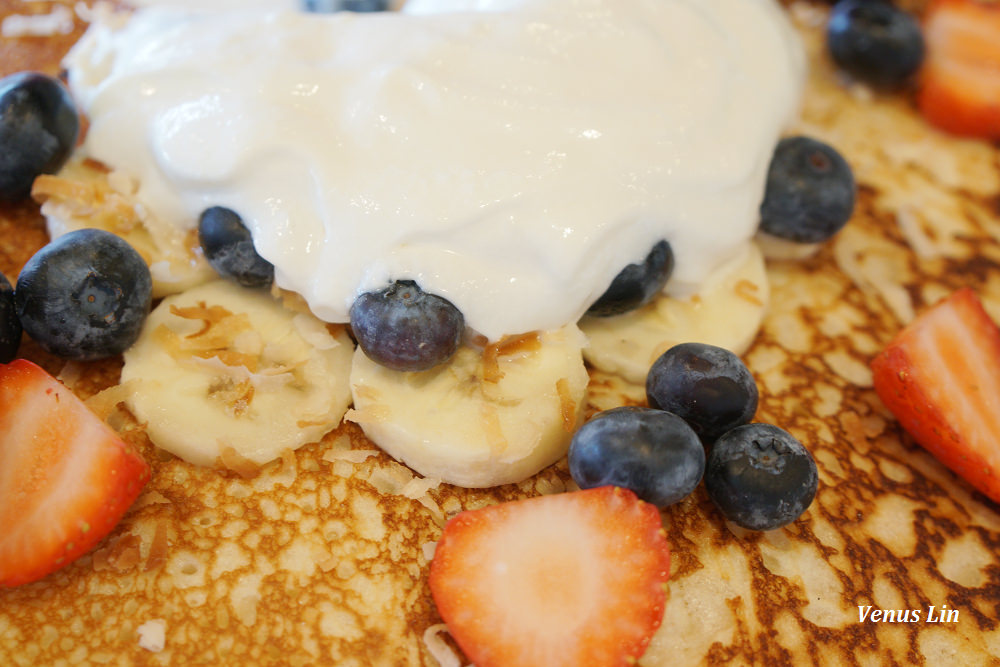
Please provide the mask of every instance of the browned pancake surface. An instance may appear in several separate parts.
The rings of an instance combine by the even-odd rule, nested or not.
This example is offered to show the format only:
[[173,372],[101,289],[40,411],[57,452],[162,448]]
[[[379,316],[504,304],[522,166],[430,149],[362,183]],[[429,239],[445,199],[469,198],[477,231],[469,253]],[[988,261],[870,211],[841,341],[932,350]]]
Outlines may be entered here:
[[[786,529],[754,534],[726,524],[701,489],[663,515],[674,552],[670,596],[664,623],[641,664],[996,664],[1000,649],[1000,520],[999,509],[913,444],[873,394],[868,361],[914,313],[959,286],[976,286],[993,316],[1000,320],[1000,159],[995,146],[947,137],[930,129],[914,114],[906,97],[875,97],[840,80],[819,52],[823,6],[796,4],[792,10],[813,54],[813,69],[799,130],[823,138],[842,150],[854,168],[861,187],[857,214],[845,231],[809,260],[770,263],[773,300],[763,331],[745,358],[761,386],[759,419],[791,430],[814,452],[820,471],[820,492],[808,513]],[[427,563],[446,517],[464,508],[573,487],[562,463],[519,485],[492,490],[426,489],[408,470],[380,452],[351,424],[246,478],[232,471],[197,468],[157,451],[123,411],[108,418],[142,449],[153,468],[153,479],[123,523],[91,554],[39,583],[0,592],[0,665],[76,664],[435,665],[424,643],[424,631],[439,623],[426,584]],[[0,268],[10,279],[46,238],[36,205],[0,206]],[[75,37],[0,39],[2,73],[28,68],[53,72]],[[64,365],[27,340],[22,350],[87,398],[116,382],[120,361]],[[595,373],[591,409],[644,400],[641,389]],[[923,611],[921,623],[859,622],[858,606]],[[49,11],[49,3],[0,0],[0,15]],[[931,605],[959,611],[957,623],[926,623]]]

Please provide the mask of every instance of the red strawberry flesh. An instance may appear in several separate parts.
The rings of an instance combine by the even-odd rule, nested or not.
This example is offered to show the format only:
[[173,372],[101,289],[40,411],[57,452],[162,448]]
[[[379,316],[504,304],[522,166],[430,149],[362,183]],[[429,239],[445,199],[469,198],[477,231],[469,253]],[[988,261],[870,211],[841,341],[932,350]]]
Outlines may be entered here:
[[448,523],[431,564],[430,583],[435,602],[454,639],[477,667],[545,665],[625,665],[641,656],[662,619],[666,582],[669,575],[669,551],[658,510],[622,488],[600,488],[500,504],[458,515]]
[[972,288],[963,288],[921,314],[896,337],[872,362],[876,393],[914,439],[942,462],[994,501],[1000,502],[1000,330],[986,312]]
[[32,582],[62,567],[89,551],[115,527],[149,478],[149,468],[142,458],[63,385],[37,366],[23,359],[0,367],[0,553],[0,586],[11,586]]

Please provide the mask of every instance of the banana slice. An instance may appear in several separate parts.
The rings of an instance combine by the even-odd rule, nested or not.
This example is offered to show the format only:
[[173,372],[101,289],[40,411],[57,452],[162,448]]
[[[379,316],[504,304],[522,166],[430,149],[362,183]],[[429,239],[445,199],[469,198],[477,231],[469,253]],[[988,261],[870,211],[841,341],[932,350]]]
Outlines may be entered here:
[[448,363],[426,371],[408,373],[390,370],[371,361],[359,348],[355,353],[350,379],[355,408],[345,417],[360,424],[367,436],[389,454],[421,474],[463,487],[480,488],[522,481],[563,456],[585,409],[588,376],[580,351],[586,340],[574,324],[558,330],[506,339],[483,350],[464,345]]
[[763,256],[756,244],[750,243],[744,252],[722,267],[700,293],[689,298],[675,298],[662,295],[644,307],[632,312],[608,318],[585,317],[580,324],[590,343],[584,351],[586,360],[601,371],[619,375],[630,382],[644,386],[648,370],[659,355],[674,345],[683,342],[702,342],[726,348],[737,354],[745,352],[757,334],[764,316],[769,296],[769,288]]
[[120,171],[112,171],[93,160],[78,160],[69,162],[57,175],[41,175],[34,182],[32,197],[40,203],[50,237],[55,238],[76,229],[97,227],[119,235],[131,244],[149,265],[153,281],[153,294],[156,298],[180,292],[219,277],[202,255],[195,230],[186,232],[153,218],[135,198],[139,183]]
[[253,291],[219,279],[165,299],[151,313],[138,340],[126,353],[120,381],[130,390],[126,405],[145,426],[152,443],[194,464],[207,465],[263,464],[304,444],[317,441],[339,424],[350,403],[349,378],[354,345],[342,326],[329,327],[311,315],[287,309],[265,292]]

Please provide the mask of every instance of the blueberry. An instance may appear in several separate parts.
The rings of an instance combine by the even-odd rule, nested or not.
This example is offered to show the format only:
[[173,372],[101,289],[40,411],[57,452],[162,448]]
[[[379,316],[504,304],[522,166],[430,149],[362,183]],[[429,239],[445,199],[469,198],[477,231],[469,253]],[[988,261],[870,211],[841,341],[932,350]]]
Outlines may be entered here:
[[22,328],[15,309],[13,288],[5,276],[0,273],[0,363],[8,363],[14,359],[20,344]]
[[55,173],[65,162],[75,145],[80,129],[79,117],[68,91],[58,79],[36,72],[20,72],[0,79],[0,199],[11,201],[20,200],[29,194],[34,179],[41,173]]
[[738,427],[719,437],[709,454],[705,476],[706,489],[711,499],[726,518],[740,526],[753,530],[770,530],[792,523],[808,508],[816,494],[818,483],[817,469],[814,459],[802,444],[786,431],[770,424],[755,423]]
[[329,13],[341,11],[362,12],[376,12],[387,11],[389,8],[389,0],[303,0],[305,11],[320,13]]
[[898,88],[907,83],[923,62],[925,47],[919,23],[912,15],[887,2],[874,2],[870,0],[842,0],[833,7],[827,25],[827,45],[832,58],[837,65],[852,76],[877,88],[884,89]]
[[251,234],[238,214],[227,208],[216,206],[204,210],[199,219],[199,242],[209,263],[220,276],[233,280],[244,287],[255,288],[267,288],[272,284],[274,276],[274,266],[259,255],[254,247]]
[[582,488],[612,485],[630,489],[643,500],[660,507],[665,507],[683,499],[694,490],[702,478],[705,468],[705,452],[695,433],[685,421],[670,412],[632,406],[616,408],[602,412],[578,429],[571,441],[569,452],[569,468],[574,481]]
[[139,254],[123,239],[106,231],[95,229],[81,229],[58,237],[31,257],[20,273],[15,291],[15,306],[25,332],[51,353],[67,358],[86,361],[117,355],[129,347],[138,337],[151,305],[152,280],[147,266]]
[[705,444],[709,444],[730,429],[748,423],[754,416],[758,403],[758,388],[750,372],[738,356],[723,348],[701,343],[683,343],[670,348],[655,361],[647,375],[646,386],[647,400],[651,407],[672,412],[687,421]]
[[638,308],[652,300],[664,287],[674,269],[674,257],[669,243],[663,239],[655,245],[642,263],[629,264],[616,276],[606,291],[588,309],[587,314],[600,317],[616,315]]
[[852,170],[842,156],[831,146],[808,137],[796,136],[782,139],[776,147],[768,170],[764,200],[760,207],[760,229],[774,236],[801,243],[816,243],[829,239],[845,225],[853,213],[856,187]]
[[395,282],[382,290],[364,293],[357,298],[350,309],[350,321],[353,332],[363,352],[375,362],[394,370],[403,371],[417,371],[426,370],[451,358],[460,345],[464,330],[463,314],[449,301],[439,296],[426,293],[413,281],[404,280]]

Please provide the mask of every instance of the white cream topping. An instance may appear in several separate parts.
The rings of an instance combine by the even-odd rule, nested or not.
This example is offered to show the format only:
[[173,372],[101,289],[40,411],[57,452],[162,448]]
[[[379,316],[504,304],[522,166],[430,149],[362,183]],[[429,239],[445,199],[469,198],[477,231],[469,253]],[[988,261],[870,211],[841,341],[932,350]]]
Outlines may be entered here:
[[657,240],[669,240],[677,262],[668,292],[689,294],[754,235],[767,164],[779,133],[797,111],[804,67],[799,45],[780,8],[770,0],[410,0],[403,12],[312,14],[283,10],[192,12],[157,7],[139,10],[125,24],[106,18],[95,23],[66,59],[71,85],[91,123],[84,150],[90,156],[139,177],[139,198],[158,218],[193,228],[200,210],[213,205],[230,206],[246,220],[260,254],[275,264],[277,285],[301,293],[319,318],[344,323],[355,295],[406,278],[454,302],[472,328],[492,339],[532,330],[551,330],[578,319],[626,264],[642,260]]

